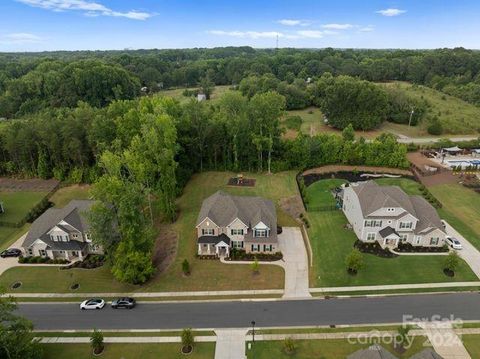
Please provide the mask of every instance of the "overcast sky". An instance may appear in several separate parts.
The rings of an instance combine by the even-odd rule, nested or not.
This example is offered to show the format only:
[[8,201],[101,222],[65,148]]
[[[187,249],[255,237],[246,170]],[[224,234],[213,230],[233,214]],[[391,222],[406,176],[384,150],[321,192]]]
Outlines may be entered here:
[[428,48],[453,47],[480,48],[480,0],[412,0],[408,1],[350,0],[255,0],[131,0],[0,0],[0,51],[24,51],[102,49],[181,48],[249,45],[255,47],[275,47],[278,36],[279,47],[394,48]]

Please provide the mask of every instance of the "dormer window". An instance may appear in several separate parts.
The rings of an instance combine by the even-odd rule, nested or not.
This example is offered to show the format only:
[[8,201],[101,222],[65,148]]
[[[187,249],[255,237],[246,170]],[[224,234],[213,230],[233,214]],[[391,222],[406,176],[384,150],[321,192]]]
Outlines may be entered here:
[[267,237],[267,230],[265,229],[255,229],[255,237]]
[[393,212],[396,210],[393,208],[387,208],[387,212]]

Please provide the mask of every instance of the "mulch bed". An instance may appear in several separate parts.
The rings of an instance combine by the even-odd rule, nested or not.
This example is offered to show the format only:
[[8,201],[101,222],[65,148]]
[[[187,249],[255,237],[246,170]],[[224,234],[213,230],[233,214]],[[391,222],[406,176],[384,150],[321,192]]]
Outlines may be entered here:
[[384,258],[394,258],[398,257],[398,255],[394,253],[393,253],[387,249],[382,249],[380,245],[377,242],[367,243],[357,240],[354,244],[354,248],[358,249],[360,252],[370,254],[376,255],[376,256]]
[[171,225],[160,224],[159,228],[159,233],[155,243],[153,257],[153,262],[157,270],[157,274],[164,272],[171,264],[175,259],[177,253],[178,239],[177,233],[173,229]]
[[227,185],[231,186],[244,187],[254,187],[257,180],[248,178],[243,178],[239,184],[238,178],[234,177],[233,177],[229,179]]
[[398,247],[394,250],[397,252],[402,253],[445,253],[449,251],[448,247],[447,246],[441,247],[416,247],[408,243],[399,243]]
[[0,191],[8,191],[13,192],[22,191],[45,192],[50,192],[54,190],[60,183],[60,181],[53,179],[44,180],[42,179],[17,179],[5,177],[0,177]]

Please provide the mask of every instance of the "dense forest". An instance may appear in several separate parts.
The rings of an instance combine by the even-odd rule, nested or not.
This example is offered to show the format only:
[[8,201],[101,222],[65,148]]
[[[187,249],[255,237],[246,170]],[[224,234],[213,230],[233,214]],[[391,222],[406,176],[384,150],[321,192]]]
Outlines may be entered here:
[[316,79],[327,72],[335,76],[344,75],[375,82],[394,80],[401,80],[428,86],[458,97],[475,104],[480,104],[480,52],[461,48],[432,50],[338,50],[329,48],[320,50],[300,49],[255,49],[248,47],[208,49],[158,50],[32,53],[24,54],[0,54],[0,116],[9,118],[33,112],[43,107],[74,106],[79,99],[93,106],[101,106],[115,99],[130,99],[138,95],[141,87],[147,87],[148,91],[157,91],[161,89],[175,87],[195,87],[207,76],[215,85],[239,85],[242,80],[250,76],[272,75],[280,84],[279,92],[287,97],[287,108],[297,108],[305,105],[309,100],[296,80]]
[[[394,136],[385,134],[373,140],[355,139],[354,129],[368,130],[376,127],[384,120],[416,124],[424,114],[425,104],[392,88],[377,86],[374,81],[405,80],[434,87],[476,103],[480,102],[480,53],[462,49],[429,51],[341,50],[256,50],[246,47],[213,49],[45,53],[31,54],[0,54],[0,116],[5,118],[0,124],[0,175],[49,178],[76,183],[95,183],[92,193],[98,201],[91,214],[93,238],[106,249],[114,276],[119,280],[132,283],[144,283],[154,272],[151,257],[155,235],[154,218],[158,212],[165,221],[174,221],[176,217],[175,199],[194,172],[209,170],[272,172],[291,169],[295,170],[336,163],[407,168],[406,146],[398,144]],[[342,129],[342,135],[324,134],[285,139],[281,122],[287,109],[304,108],[311,105],[319,106],[331,126]],[[172,87],[194,87],[209,95],[215,85],[228,85],[238,91],[228,91],[215,101],[198,101],[194,98],[181,103],[175,99],[156,94],[159,90]]]

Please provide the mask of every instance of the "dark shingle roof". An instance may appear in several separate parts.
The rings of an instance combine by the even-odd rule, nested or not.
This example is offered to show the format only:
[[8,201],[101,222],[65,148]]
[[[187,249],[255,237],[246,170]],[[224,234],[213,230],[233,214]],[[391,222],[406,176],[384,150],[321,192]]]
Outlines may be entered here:
[[28,247],[40,238],[44,241],[48,239],[46,233],[60,222],[63,220],[69,224],[69,226],[64,225],[66,230],[75,228],[81,232],[88,231],[89,226],[85,217],[84,212],[88,210],[95,201],[89,200],[71,200],[65,207],[60,209],[56,208],[50,208],[34,221],[23,243],[23,247]]
[[[443,226],[440,218],[434,207],[422,197],[417,195],[409,196],[397,186],[380,186],[374,181],[367,181],[365,182],[359,182],[351,186],[357,195],[359,199],[360,204],[364,217],[373,218],[380,218],[383,216],[370,216],[370,214],[381,208],[394,207],[401,207],[419,220],[415,229],[415,233],[419,233],[429,228],[437,228],[443,231]],[[399,218],[405,214],[405,211],[402,214],[391,218]]]
[[197,225],[201,223],[207,217],[219,226],[223,227],[229,225],[235,218],[239,218],[244,224],[250,227],[254,226],[261,221],[271,229],[276,231],[276,210],[273,202],[260,197],[244,196],[235,196],[227,194],[221,191],[218,191],[203,201],[202,206],[197,219]]
[[443,359],[443,357],[442,357],[432,349],[430,348],[428,348],[410,357],[410,359]]
[[368,348],[356,351],[348,356],[347,355],[347,359],[395,359],[397,358],[383,347],[379,345],[373,345]]
[[201,244],[217,244],[221,242],[222,241],[229,245],[230,245],[230,239],[227,235],[223,234],[218,235],[220,236],[202,236],[198,238],[197,242]]
[[392,234],[395,234],[398,238],[399,236],[398,234],[392,227],[388,226],[377,232],[383,237],[381,238],[385,238]]

